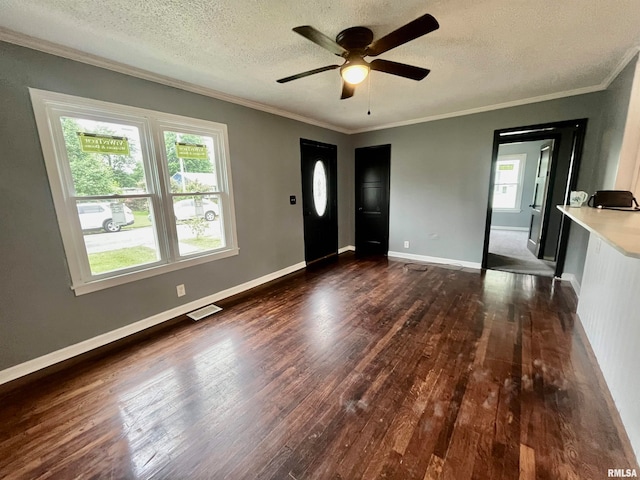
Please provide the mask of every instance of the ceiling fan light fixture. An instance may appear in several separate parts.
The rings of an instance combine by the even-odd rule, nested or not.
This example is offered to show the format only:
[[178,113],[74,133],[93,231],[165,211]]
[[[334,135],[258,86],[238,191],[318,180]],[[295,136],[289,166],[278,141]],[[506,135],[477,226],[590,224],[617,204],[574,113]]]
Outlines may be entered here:
[[367,77],[369,73],[370,69],[368,65],[363,61],[361,62],[348,62],[340,68],[340,72],[342,77],[344,81],[352,85],[356,85],[362,83]]

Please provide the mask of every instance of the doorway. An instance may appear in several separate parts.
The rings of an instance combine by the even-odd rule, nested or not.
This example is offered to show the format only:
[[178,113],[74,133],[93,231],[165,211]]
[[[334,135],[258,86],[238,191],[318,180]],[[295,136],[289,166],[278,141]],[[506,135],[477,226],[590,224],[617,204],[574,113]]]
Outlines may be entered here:
[[566,221],[555,205],[566,204],[569,194],[576,186],[587,120],[574,120],[495,131],[482,267],[486,268],[528,274],[560,277],[563,270],[570,223]]
[[338,249],[337,194],[337,147],[333,145],[302,139],[300,141],[301,154],[302,200],[305,253],[305,261],[308,265],[323,260],[337,257]]
[[525,142],[517,142],[499,145],[494,181],[491,224],[487,265],[489,269],[547,276],[553,276],[555,265],[552,261],[538,258],[542,226],[546,203],[544,199],[547,194],[549,184],[548,180],[553,159],[554,139]]
[[390,183],[390,163],[391,145],[382,145],[372,147],[356,148],[355,153],[355,189],[356,195],[355,204],[356,208],[355,217],[356,254],[361,255],[387,255],[389,247],[389,205]]

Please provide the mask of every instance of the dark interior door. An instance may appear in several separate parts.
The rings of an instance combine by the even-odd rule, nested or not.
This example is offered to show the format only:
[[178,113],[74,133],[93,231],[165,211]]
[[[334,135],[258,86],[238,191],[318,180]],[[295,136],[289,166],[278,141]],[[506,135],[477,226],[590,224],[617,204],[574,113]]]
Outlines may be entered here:
[[542,258],[544,250],[544,223],[547,195],[549,184],[549,177],[552,165],[553,141],[548,144],[546,144],[541,147],[538,163],[532,203],[530,206],[531,210],[531,215],[529,233],[527,245],[528,249],[538,258]]
[[337,201],[337,179],[336,170],[337,146],[301,139],[302,202],[304,225],[305,259],[307,264],[332,256],[337,256],[338,244]]
[[361,254],[387,254],[389,247],[389,202],[390,180],[390,158],[391,144],[373,147],[359,148],[355,150],[355,185],[356,197],[355,201],[356,211],[356,253]]

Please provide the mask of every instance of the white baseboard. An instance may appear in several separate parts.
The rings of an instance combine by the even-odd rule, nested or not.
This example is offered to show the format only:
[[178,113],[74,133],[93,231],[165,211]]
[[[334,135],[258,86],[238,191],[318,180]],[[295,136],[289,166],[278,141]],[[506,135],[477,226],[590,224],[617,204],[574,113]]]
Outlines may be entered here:
[[526,227],[517,227],[505,226],[491,225],[491,229],[494,230],[515,231],[523,231],[528,232],[530,228]]
[[578,298],[580,294],[581,286],[577,279],[577,278],[574,274],[568,273],[563,273],[561,277],[561,280],[570,282],[573,289],[576,294]]
[[338,250],[338,254],[340,254],[344,253],[348,251],[355,251],[355,246],[351,245],[346,245],[348,246],[343,247]]
[[134,323],[89,339],[0,371],[0,385],[74,357],[103,346],[197,309],[248,290],[268,282],[305,268],[305,261],[228,289],[216,293],[160,313]]
[[450,259],[438,257],[434,257],[393,251],[389,251],[387,256],[398,258],[418,261],[430,263],[434,263],[451,265],[477,269],[481,269],[481,263],[464,261],[462,260]]

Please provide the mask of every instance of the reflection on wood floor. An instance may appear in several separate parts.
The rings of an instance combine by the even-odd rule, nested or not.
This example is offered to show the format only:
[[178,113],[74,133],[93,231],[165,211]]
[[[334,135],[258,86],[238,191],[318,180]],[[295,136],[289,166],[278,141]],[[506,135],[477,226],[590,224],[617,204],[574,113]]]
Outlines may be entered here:
[[186,320],[147,339],[7,393],[0,400],[0,478],[24,478],[317,479],[604,479],[609,468],[634,468],[628,445],[620,438],[581,337],[576,333],[575,296],[569,287],[546,278],[490,271],[482,272],[431,265],[420,267],[383,259],[361,260],[347,253],[335,264],[294,275],[220,304],[225,310],[196,324]]

